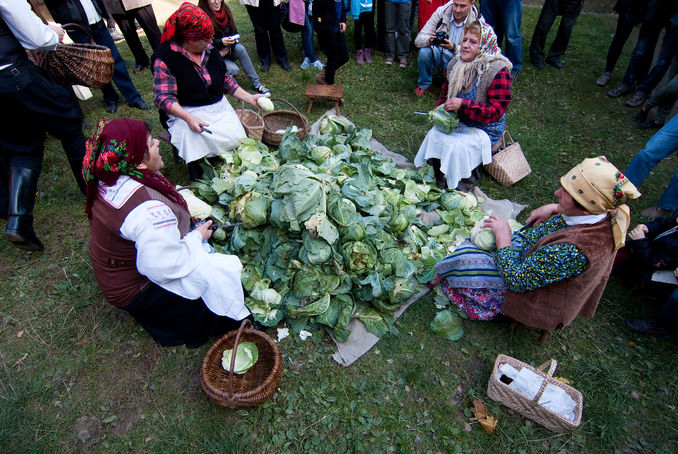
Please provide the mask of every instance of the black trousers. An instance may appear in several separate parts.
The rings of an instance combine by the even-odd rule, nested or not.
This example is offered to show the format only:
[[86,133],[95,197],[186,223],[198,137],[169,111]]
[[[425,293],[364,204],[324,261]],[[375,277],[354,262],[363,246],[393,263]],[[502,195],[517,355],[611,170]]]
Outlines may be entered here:
[[139,294],[131,304],[120,309],[131,314],[144,329],[161,345],[170,346],[186,344],[188,348],[195,348],[204,344],[210,337],[219,336],[239,327],[240,322],[224,316],[219,316],[210,311],[201,299],[189,300],[166,290],[151,282],[149,287]]
[[582,9],[583,0],[545,0],[530,43],[530,58],[533,63],[544,62],[544,49],[547,35],[558,15],[562,17],[556,36],[550,48],[548,58],[554,60],[560,60],[566,49],[569,43],[573,28]]
[[139,22],[144,31],[153,51],[154,51],[160,46],[161,33],[151,4],[147,6],[126,11],[125,15],[113,14],[114,19],[118,25],[128,45],[134,56],[136,65],[149,66],[149,58],[144,49],[136,30],[135,19]]
[[14,65],[0,71],[0,103],[2,110],[0,117],[0,154],[9,167],[24,167],[38,170],[41,166],[45,140],[48,133],[60,140],[69,159],[83,160],[85,152],[85,139],[82,132],[82,116],[73,91],[53,82],[42,69],[38,68],[27,59],[23,59]]
[[260,0],[258,8],[247,4],[246,7],[254,29],[257,52],[261,65],[271,65],[271,49],[276,61],[280,64],[287,62],[287,55],[280,23],[280,10],[279,6],[273,6],[273,0]]
[[316,31],[319,45],[326,55],[327,57],[327,63],[325,67],[325,81],[329,84],[333,84],[335,76],[336,70],[347,62],[349,57],[344,33],[336,32]]

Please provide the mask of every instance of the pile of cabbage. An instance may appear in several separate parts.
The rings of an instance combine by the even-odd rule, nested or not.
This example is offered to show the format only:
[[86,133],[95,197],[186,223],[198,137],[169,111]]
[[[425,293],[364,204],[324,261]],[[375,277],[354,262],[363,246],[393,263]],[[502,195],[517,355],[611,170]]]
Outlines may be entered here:
[[[242,281],[247,292],[246,303],[257,321],[266,326],[273,326],[285,320],[295,332],[327,326],[338,341],[345,341],[350,334],[348,323],[356,317],[364,322],[368,330],[379,336],[395,331],[392,314],[436,274],[434,266],[468,236],[471,229],[483,216],[475,196],[455,191],[442,191],[435,186],[431,170],[427,165],[418,170],[396,168],[391,160],[370,150],[371,131],[336,121],[327,121],[320,136],[310,136],[302,142],[288,128],[277,151],[270,150],[260,142],[247,138],[235,152],[226,154],[216,162],[204,162],[204,178],[195,184],[197,197],[212,206],[211,215],[216,223],[247,223],[227,230],[217,230],[213,236],[213,245],[220,252],[238,255],[244,266]],[[417,217],[421,212],[438,211],[442,220],[431,226],[426,225]]]

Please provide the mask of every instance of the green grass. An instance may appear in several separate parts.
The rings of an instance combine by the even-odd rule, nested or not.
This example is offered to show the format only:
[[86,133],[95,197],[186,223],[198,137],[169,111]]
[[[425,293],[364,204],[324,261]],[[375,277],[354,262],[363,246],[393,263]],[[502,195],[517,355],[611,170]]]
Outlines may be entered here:
[[[429,296],[412,305],[396,324],[401,334],[384,338],[349,369],[338,365],[330,358],[335,349],[328,337],[318,333],[305,342],[291,337],[279,343],[286,365],[279,391],[270,401],[256,408],[228,410],[210,403],[199,386],[199,369],[208,345],[195,350],[159,347],[129,316],[103,302],[89,265],[87,220],[83,213],[84,198],[77,191],[59,143],[49,139],[36,204],[36,231],[48,249],[42,254],[25,253],[0,240],[0,344],[0,451],[10,453],[58,452],[239,453],[445,452],[522,453],[666,453],[678,451],[677,382],[678,358],[675,340],[657,340],[632,334],[622,326],[624,318],[652,315],[658,302],[612,278],[594,319],[579,319],[539,347],[536,331],[521,326],[512,331],[505,322],[464,322],[465,336],[455,344],[437,337],[427,329],[436,312]],[[583,158],[603,154],[623,170],[653,133],[637,130],[631,122],[635,111],[608,97],[594,82],[602,69],[615,21],[608,2],[586,2],[587,11],[580,17],[564,60],[567,70],[534,71],[527,60],[507,116],[509,130],[520,143],[534,170],[531,176],[507,189],[483,175],[480,186],[493,198],[507,198],[534,207],[553,200],[558,178]],[[351,60],[336,76],[346,90],[343,113],[360,126],[372,128],[375,137],[390,149],[412,158],[430,125],[412,111],[432,109],[437,92],[417,99],[412,92],[416,82],[415,54],[406,70],[383,66],[383,54],[377,53],[374,65],[359,67]],[[486,391],[489,374],[497,353],[506,353],[537,366],[552,357],[560,362],[556,374],[568,378],[585,395],[583,424],[572,433],[554,434],[489,400]],[[284,34],[293,72],[286,73],[276,66],[261,78],[274,94],[305,110],[304,88],[314,73],[300,70],[300,36]],[[662,161],[641,189],[643,197],[631,204],[634,211],[654,205],[676,166],[675,156]],[[499,422],[495,434],[489,436],[475,424],[465,431],[472,399],[483,399]],[[244,45],[255,55],[251,26],[244,8],[232,2]],[[89,125],[106,116],[99,91],[82,105]],[[169,151],[164,145],[166,172],[176,183],[187,183],[185,167],[172,163]],[[525,52],[538,14],[537,8],[525,7],[522,31]],[[145,119],[160,130],[155,112],[143,112],[121,105],[118,115]],[[147,101],[152,101],[150,73],[131,76]],[[633,39],[627,45],[610,85],[620,81]],[[317,101],[308,119],[314,122],[326,109]],[[128,62],[133,61],[124,42],[119,46]],[[245,89],[252,89],[245,77],[238,77]]]

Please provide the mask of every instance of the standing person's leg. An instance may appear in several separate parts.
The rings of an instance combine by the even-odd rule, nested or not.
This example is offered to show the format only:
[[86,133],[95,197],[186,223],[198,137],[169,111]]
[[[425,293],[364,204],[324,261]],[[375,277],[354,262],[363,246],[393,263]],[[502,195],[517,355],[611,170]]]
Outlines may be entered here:
[[377,37],[376,48],[381,51],[385,51],[386,47],[385,41],[386,37],[385,14],[385,5],[389,0],[377,0],[373,2],[373,7],[376,7],[376,17]]
[[396,27],[398,35],[397,38],[397,47],[396,56],[400,63],[400,67],[403,68],[407,63],[407,58],[409,51],[410,33],[409,22],[411,6],[411,1],[396,4]]
[[354,27],[354,36],[355,58],[357,65],[362,65],[366,62],[364,61],[363,40],[363,29],[362,18],[364,13],[361,13],[359,17],[353,19]]
[[386,0],[385,5],[384,22],[385,20],[385,48],[386,64],[392,64],[393,60],[395,57],[395,35],[397,30],[396,26],[397,14],[397,4],[390,1]]
[[140,8],[132,10],[131,12],[140,24],[145,33],[151,47],[155,51],[160,46],[161,32],[158,26],[157,21],[152,5],[148,5]]
[[[365,38],[364,46],[366,50],[371,51],[376,45],[377,38],[376,36],[374,20],[374,10],[370,11],[361,13],[361,21],[364,28]],[[371,57],[370,61],[365,63],[371,63]]]
[[493,28],[497,37],[497,44],[501,47],[503,33],[500,38],[500,33],[503,29],[501,22],[503,18],[498,10],[500,7],[498,3],[501,1],[508,1],[506,0],[483,0],[480,5],[480,11],[487,24]]
[[[649,95],[652,91],[664,77],[676,55],[678,55],[678,13],[671,18],[668,26],[666,27],[664,36],[658,57],[649,73],[636,89],[641,92],[646,96]],[[627,105],[634,107],[641,104],[629,103],[627,100]]]
[[522,40],[520,31],[522,18],[522,0],[504,0],[502,3],[501,20],[505,33],[504,53],[509,60],[513,64],[512,73],[514,75],[522,72]]
[[273,6],[273,0],[260,0],[260,8],[264,5],[267,19],[266,28],[268,32],[273,53],[273,55],[277,63],[286,71],[290,71],[291,69],[288,60],[286,49],[284,42],[282,30],[280,24],[281,20],[280,13],[280,6]]
[[633,159],[624,173],[629,180],[637,186],[641,185],[651,170],[663,159],[678,149],[678,115],[676,115],[653,136],[647,143],[644,149],[639,152]]
[[137,33],[134,21],[134,15],[130,14],[121,15],[115,14],[113,16],[124,37],[126,42],[134,57],[136,66],[135,70],[139,70],[149,65],[149,59]]
[[[411,33],[414,23],[415,17],[418,13],[419,0],[411,0],[410,14],[409,16],[408,27],[408,31]],[[424,0],[427,1],[429,0]]]
[[616,27],[615,34],[608,50],[605,68],[605,72],[612,72],[616,64],[625,44],[629,37],[634,27],[634,25],[625,20],[625,14],[619,14]]
[[308,13],[308,1],[305,4],[305,21],[304,26],[301,31],[302,47],[302,53],[304,57],[301,67],[303,69],[307,69],[312,64],[318,60],[313,47],[313,27],[311,19]]
[[244,72],[250,80],[253,86],[256,90],[260,82],[258,75],[255,70],[250,58],[244,45],[237,43],[233,48],[234,59],[239,60]]
[[661,31],[661,26],[655,22],[643,22],[641,26],[639,33],[637,42],[632,53],[626,72],[623,79],[623,83],[632,86],[642,81],[646,76],[654,56],[655,50],[659,35]]
[[569,43],[572,32],[582,8],[583,1],[576,0],[574,5],[569,6],[562,16],[560,24],[555,38],[550,48],[546,62],[551,64],[557,68],[562,69],[561,59]]
[[547,35],[553,24],[558,14],[558,0],[545,0],[545,1],[533,33],[529,50],[532,64],[539,69],[543,69],[544,57],[544,49]]
[[261,70],[265,72],[269,71],[271,62],[271,49],[267,30],[265,25],[267,21],[265,14],[260,7],[255,7],[250,5],[246,5],[247,11],[253,26],[258,57],[261,65]]

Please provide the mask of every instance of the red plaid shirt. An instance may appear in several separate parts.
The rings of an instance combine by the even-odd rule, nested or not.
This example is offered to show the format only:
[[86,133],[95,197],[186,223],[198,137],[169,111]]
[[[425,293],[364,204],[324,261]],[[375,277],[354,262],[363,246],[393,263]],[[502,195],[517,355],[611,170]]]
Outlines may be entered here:
[[[462,99],[459,113],[462,120],[467,119],[485,123],[497,122],[505,112],[511,100],[511,73],[505,66],[495,76],[488,89],[487,95],[488,101],[483,103],[471,100]],[[446,81],[443,85],[441,95],[436,104],[437,105],[444,103],[447,98],[447,93],[448,85]]]
[[[160,59],[155,59],[153,68],[154,80],[153,86],[154,102],[157,107],[164,110],[169,113],[172,105],[178,101],[177,96],[178,90],[175,76],[171,73],[165,62]],[[200,67],[191,60],[189,55],[182,45],[174,41],[169,44],[172,51],[181,53],[193,63],[195,68],[203,78],[206,86],[212,85],[211,77],[206,68],[206,64],[213,45],[209,44],[207,48],[203,53]],[[239,87],[238,83],[226,72],[224,82],[224,93],[232,95]]]

